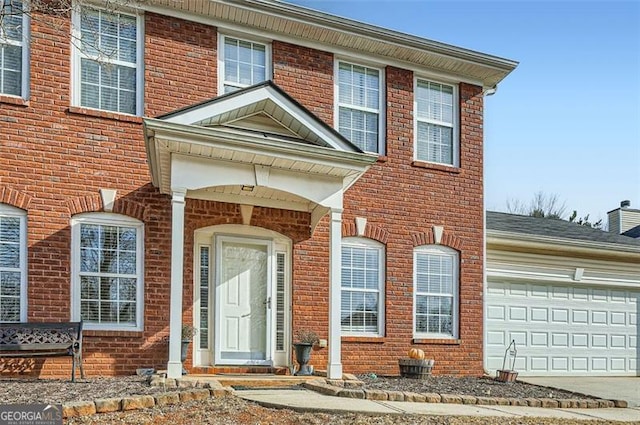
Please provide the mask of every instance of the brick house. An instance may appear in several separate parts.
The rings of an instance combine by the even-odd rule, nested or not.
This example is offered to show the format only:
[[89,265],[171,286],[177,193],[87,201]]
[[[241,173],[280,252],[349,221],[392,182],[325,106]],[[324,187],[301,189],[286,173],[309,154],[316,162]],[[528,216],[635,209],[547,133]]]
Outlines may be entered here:
[[[84,321],[84,360],[88,375],[130,374],[138,367],[167,368],[170,377],[180,375],[180,330],[183,322],[199,329],[185,362],[188,369],[214,371],[233,366],[287,367],[292,364],[291,342],[296,329],[312,329],[328,344],[313,354],[312,364],[334,377],[345,371],[397,374],[397,359],[412,347],[422,348],[437,361],[436,373],[481,374],[483,369],[483,97],[515,68],[515,62],[283,3],[263,0],[152,0],[129,10],[107,10],[81,4],[69,17],[13,14],[0,37],[0,321]],[[0,363],[2,373],[29,372],[47,377],[66,374],[68,359],[28,360]]]

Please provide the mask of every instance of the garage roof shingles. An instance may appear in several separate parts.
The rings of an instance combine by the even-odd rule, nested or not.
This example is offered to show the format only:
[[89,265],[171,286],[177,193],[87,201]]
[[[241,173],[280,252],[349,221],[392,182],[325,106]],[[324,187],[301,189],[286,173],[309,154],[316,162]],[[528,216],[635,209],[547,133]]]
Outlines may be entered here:
[[558,219],[540,218],[528,216],[511,214],[499,212],[487,211],[486,220],[486,225],[488,230],[534,235],[583,241],[601,242],[606,243],[633,246],[640,246],[640,239],[635,239],[631,237],[616,234],[600,230]]

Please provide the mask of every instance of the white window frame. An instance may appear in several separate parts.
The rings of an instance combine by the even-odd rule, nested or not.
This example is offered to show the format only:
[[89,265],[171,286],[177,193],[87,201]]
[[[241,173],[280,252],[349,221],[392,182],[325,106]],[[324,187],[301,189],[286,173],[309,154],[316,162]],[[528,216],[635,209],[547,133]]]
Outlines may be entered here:
[[[451,248],[439,245],[423,245],[414,248],[413,261],[413,334],[415,339],[457,339],[459,334],[459,289],[460,285],[459,278],[460,274],[459,270],[460,260],[460,256],[459,252]],[[424,295],[443,296],[447,294],[423,292],[418,293],[417,288],[417,258],[419,254],[435,255],[442,256],[448,256],[453,258],[452,293],[452,334],[438,333],[431,333],[417,332],[416,328],[417,322],[417,295]]]
[[[334,116],[335,128],[339,133],[340,123],[339,121],[340,109],[342,107],[365,112],[374,113],[378,115],[378,137],[377,152],[371,152],[380,155],[385,155],[385,143],[386,139],[385,128],[386,119],[385,90],[385,77],[384,68],[370,64],[346,59],[334,59]],[[354,66],[358,66],[377,71],[379,75],[379,91],[378,110],[354,105],[341,103],[339,99],[340,95],[339,90],[339,71],[340,63],[342,63]]]
[[[270,42],[248,37],[242,35],[227,33],[218,33],[218,96],[225,94],[224,89],[225,85],[231,85],[240,89],[251,86],[249,85],[225,81],[225,58],[224,54],[225,50],[225,39],[230,38],[249,43],[261,45],[265,47],[265,81],[272,80],[272,47]],[[257,82],[253,84],[258,84],[261,82]]]
[[72,67],[71,84],[71,97],[73,106],[83,108],[104,111],[111,113],[126,115],[133,115],[125,112],[82,106],[81,101],[81,58],[89,59],[119,65],[130,66],[130,63],[97,56],[90,56],[85,53],[81,47],[81,26],[82,8],[89,8],[102,11],[107,13],[124,15],[136,18],[136,111],[134,116],[142,116],[143,112],[144,92],[144,21],[142,12],[109,11],[98,6],[82,4],[73,8],[72,15],[72,54],[71,63]]
[[135,227],[137,231],[136,248],[136,263],[137,267],[136,274],[137,281],[136,300],[136,326],[121,325],[114,323],[95,323],[85,321],[83,327],[89,330],[142,331],[144,327],[143,319],[144,301],[144,224],[137,219],[114,213],[84,213],[73,217],[71,221],[71,274],[71,321],[81,321],[81,301],[80,266],[81,262],[80,253],[80,230],[81,224],[90,224],[108,226],[118,226]]
[[[4,96],[13,97],[21,99],[29,99],[30,49],[30,18],[29,13],[22,13],[22,40],[18,42],[14,40],[7,39],[2,30],[2,26],[0,26],[0,45],[5,44],[9,45],[20,46],[22,55],[21,56],[22,63],[21,76],[21,91],[20,95],[16,95],[2,92],[2,86],[0,83],[0,96]],[[29,0],[22,0],[22,8],[28,7],[27,2]]]
[[385,333],[385,275],[386,253],[385,246],[377,241],[361,237],[348,237],[342,239],[342,247],[348,246],[358,248],[373,249],[378,250],[379,256],[379,265],[378,290],[364,289],[342,288],[341,284],[341,296],[343,290],[354,292],[373,293],[378,293],[378,332],[374,333],[370,332],[357,332],[351,331],[347,332],[343,331],[341,326],[341,336],[364,337],[383,337]]
[[[429,163],[439,164],[454,167],[459,167],[460,159],[459,109],[460,111],[459,90],[458,84],[452,82],[442,81],[418,76],[414,78],[414,109],[413,113],[414,117],[414,160]],[[418,113],[418,100],[417,96],[418,84],[421,82],[438,84],[452,88],[453,104],[452,119],[452,123],[424,118],[419,118]],[[418,158],[418,123],[421,122],[452,128],[452,163],[429,161],[425,159]]]
[[20,322],[27,322],[27,303],[28,301],[27,292],[27,231],[26,227],[27,223],[27,213],[23,210],[6,204],[0,203],[0,217],[16,217],[20,219],[19,252],[19,269],[4,269],[2,270],[14,271],[18,271],[21,273],[20,290],[20,309],[19,318]]

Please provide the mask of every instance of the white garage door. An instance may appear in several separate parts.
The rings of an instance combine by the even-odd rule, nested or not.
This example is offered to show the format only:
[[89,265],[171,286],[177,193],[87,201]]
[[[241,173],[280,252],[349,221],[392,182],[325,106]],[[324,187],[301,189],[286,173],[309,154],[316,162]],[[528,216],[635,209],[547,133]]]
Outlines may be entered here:
[[515,369],[522,375],[591,375],[635,375],[640,354],[637,347],[638,331],[637,318],[640,305],[640,291],[594,287],[578,287],[563,285],[555,285],[489,282],[487,293],[485,337],[486,341],[485,367],[492,373],[502,368],[505,349],[511,340],[515,340],[517,345],[517,360]]

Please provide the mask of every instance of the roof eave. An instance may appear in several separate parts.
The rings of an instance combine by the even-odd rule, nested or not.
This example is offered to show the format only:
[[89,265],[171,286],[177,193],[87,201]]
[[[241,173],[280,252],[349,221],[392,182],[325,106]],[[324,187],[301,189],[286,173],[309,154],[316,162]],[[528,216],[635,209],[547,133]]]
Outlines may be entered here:
[[561,252],[570,255],[587,255],[591,257],[598,257],[596,256],[609,257],[632,258],[638,261],[640,258],[640,246],[635,246],[625,245],[595,241],[589,241],[525,234],[516,232],[500,231],[487,229],[487,245],[488,249],[492,246],[496,247],[517,248],[525,250],[543,250],[551,252]]

